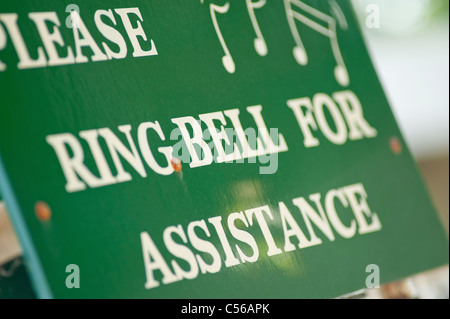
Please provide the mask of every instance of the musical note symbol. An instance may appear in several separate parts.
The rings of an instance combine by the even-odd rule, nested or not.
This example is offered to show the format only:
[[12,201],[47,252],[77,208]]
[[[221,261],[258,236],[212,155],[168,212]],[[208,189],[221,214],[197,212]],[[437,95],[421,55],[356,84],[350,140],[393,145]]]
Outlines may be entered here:
[[329,0],[328,2],[330,6],[331,10],[331,12],[334,17],[338,22],[339,25],[342,30],[347,30],[348,28],[348,24],[346,20],[345,16],[342,10],[339,6],[336,0]]
[[246,0],[246,3],[249,14],[253,28],[254,28],[256,34],[256,38],[254,40],[254,46],[256,51],[260,56],[264,56],[267,55],[268,49],[265,41],[261,31],[257,20],[255,14],[255,9],[259,9],[265,5],[266,4],[266,0],[261,0],[257,2],[252,2],[252,0]]
[[[235,64],[231,54],[224,39],[218,23],[216,13],[223,14],[228,12],[230,5],[229,1],[225,5],[221,6],[211,3],[210,4],[210,13],[213,24],[215,30],[220,43],[225,54],[222,58],[222,63],[226,70],[230,73],[235,73]],[[261,8],[266,4],[266,0],[261,0],[254,2],[251,0],[246,0],[246,3],[250,19],[256,35],[256,37],[254,40],[254,46],[257,53],[261,56],[267,55],[268,49],[257,20],[255,14],[255,10]],[[201,0],[201,3],[204,3],[204,0]]]
[[[231,74],[235,72],[235,64],[233,60],[232,56],[227,46],[222,34],[217,20],[216,13],[224,14],[228,12],[230,5],[228,2],[225,5],[221,6],[211,3],[210,4],[210,13],[213,24],[215,30],[220,43],[225,54],[222,58],[222,63],[225,69]],[[203,0],[200,1],[203,3]]]
[[[336,61],[336,66],[334,72],[335,77],[338,83],[343,86],[349,86],[349,75],[341,53],[337,38],[336,19],[306,4],[300,0],[283,0],[284,2],[286,14],[289,26],[296,45],[293,50],[293,54],[296,61],[301,65],[306,65],[308,62],[308,56],[298,31],[296,24],[296,20],[300,22],[319,33],[329,38],[333,55]],[[330,5],[335,13],[342,13],[336,2],[330,2]],[[315,21],[305,15],[305,13],[317,20]],[[293,10],[292,5],[294,5],[299,12]],[[339,20],[340,26],[344,25],[343,21]],[[320,24],[320,22],[325,23],[326,27]],[[343,15],[339,18],[342,20]]]

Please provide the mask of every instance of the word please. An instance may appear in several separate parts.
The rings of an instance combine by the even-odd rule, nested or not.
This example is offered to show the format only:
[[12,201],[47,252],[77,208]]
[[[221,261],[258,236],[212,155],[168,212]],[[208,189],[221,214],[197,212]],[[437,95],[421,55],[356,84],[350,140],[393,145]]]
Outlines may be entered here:
[[[68,65],[88,62],[90,57],[91,62],[105,61],[113,59],[122,59],[126,57],[128,52],[126,39],[130,40],[133,50],[132,57],[141,57],[159,55],[152,39],[148,41],[147,36],[141,24],[143,20],[140,10],[136,8],[123,8],[111,10],[97,10],[93,17],[97,30],[105,39],[114,44],[113,48],[106,42],[96,42],[77,11],[71,11],[69,19],[75,22],[71,26],[73,33],[72,39],[74,44],[73,48],[66,44],[60,31],[61,23],[56,12],[33,12],[28,14],[29,19],[34,23],[41,40],[43,46],[39,46],[31,53],[18,25],[19,18],[17,13],[0,13],[0,52],[8,46],[8,34],[17,54],[19,61],[17,65],[18,69],[40,68],[50,66]],[[128,37],[123,36],[117,27],[120,20]],[[6,71],[6,64],[0,60],[0,71]],[[144,49],[140,46],[144,43],[150,49]],[[86,52],[90,53],[86,57]]]
[[[297,207],[296,211],[290,210],[284,202],[279,201],[277,211],[264,206],[231,213],[223,221],[221,216],[212,217],[205,220],[192,221],[185,228],[181,224],[165,228],[162,235],[164,246],[159,249],[148,232],[141,232],[140,236],[146,277],[145,288],[150,289],[160,286],[160,282],[165,285],[186,279],[195,279],[199,274],[218,273],[224,267],[234,267],[241,264],[257,262],[261,254],[272,256],[322,244],[324,237],[331,241],[335,241],[335,234],[347,239],[354,237],[357,232],[361,235],[381,230],[382,226],[377,214],[371,210],[368,204],[366,189],[359,183],[329,190],[322,201],[320,193],[311,194],[308,201],[303,197],[294,198],[291,203]],[[282,228],[282,235],[278,232],[272,232],[277,228]],[[168,256],[167,251],[173,258],[167,259],[163,255]],[[323,236],[316,235],[318,229]]]

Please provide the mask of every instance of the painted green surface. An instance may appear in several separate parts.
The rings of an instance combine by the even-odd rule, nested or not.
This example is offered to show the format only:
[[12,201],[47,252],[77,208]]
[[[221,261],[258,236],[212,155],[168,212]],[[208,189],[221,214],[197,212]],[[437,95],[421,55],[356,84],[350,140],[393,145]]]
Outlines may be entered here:
[[[392,281],[448,262],[448,243],[410,154],[405,145],[372,65],[351,8],[347,1],[339,1],[348,23],[348,30],[339,30],[339,45],[350,76],[350,85],[346,88],[337,83],[333,75],[335,62],[328,39],[306,29],[300,30],[311,61],[305,66],[298,65],[291,54],[295,43],[290,32],[282,1],[271,0],[256,13],[269,50],[266,57],[259,56],[253,47],[254,33],[244,1],[232,1],[228,14],[218,15],[222,32],[236,64],[236,73],[228,74],[221,62],[223,52],[211,22],[208,4],[197,1],[80,1],[81,16],[97,43],[103,41],[92,20],[95,10],[138,6],[143,18],[142,26],[157,47],[159,56],[131,58],[131,45],[127,41],[128,55],[125,59],[36,69],[18,70],[16,52],[10,44],[0,52],[0,59],[9,66],[0,76],[0,186],[32,270],[36,291],[40,297],[123,297],[154,298],[203,297],[262,298],[335,297],[364,287],[367,274],[365,270],[367,264],[379,264],[382,282]],[[258,163],[218,164],[192,169],[184,163],[182,174],[158,175],[146,166],[148,178],[141,178],[132,167],[123,161],[125,169],[133,176],[133,181],[68,194],[64,188],[66,181],[52,147],[44,140],[48,135],[68,132],[78,136],[79,131],[109,126],[118,135],[117,125],[131,124],[134,138],[138,124],[145,121],[159,121],[167,138],[174,126],[169,119],[237,108],[244,114],[247,106],[261,104],[267,126],[279,128],[290,149],[278,154],[278,171],[271,175],[260,175]],[[381,231],[348,239],[337,236],[332,243],[318,230],[324,244],[271,257],[261,253],[258,261],[221,269],[219,273],[209,274],[148,290],[144,288],[145,272],[139,235],[143,230],[149,233],[167,261],[173,259],[162,244],[162,232],[168,226],[181,224],[184,229],[189,222],[266,205],[278,212],[278,202],[283,201],[297,218],[299,213],[291,199],[360,182],[365,185],[370,206],[378,214],[383,226]],[[334,145],[319,134],[320,147],[304,148],[302,135],[296,120],[286,103],[289,99],[312,96],[318,92],[330,93],[351,89],[361,100],[366,120],[379,131],[376,137]],[[55,11],[64,25],[66,3],[55,1],[7,1],[0,3],[0,13],[16,12],[23,21],[21,29],[30,51],[35,53],[40,41],[33,24],[27,18],[28,12]],[[80,266],[81,289],[67,289],[65,269],[69,263]],[[50,222],[42,223],[35,217],[34,206],[37,201],[47,201],[53,212]],[[395,156],[389,146],[390,137],[398,137],[403,145],[403,153]],[[262,252],[268,250],[259,231],[254,225],[251,230]],[[304,1],[325,12],[331,12],[327,1]],[[73,45],[72,30],[60,27],[66,45]],[[282,229],[272,225],[272,235],[283,243]],[[251,118],[242,115],[243,127],[254,125]],[[87,164],[95,172],[92,158],[86,155]],[[216,233],[208,239],[219,247]],[[166,140],[157,146],[172,145]],[[123,25],[117,27],[125,35]]]
[[35,299],[36,297],[31,284],[30,277],[23,262],[22,257],[18,257],[13,260],[6,263],[0,266],[0,299]]

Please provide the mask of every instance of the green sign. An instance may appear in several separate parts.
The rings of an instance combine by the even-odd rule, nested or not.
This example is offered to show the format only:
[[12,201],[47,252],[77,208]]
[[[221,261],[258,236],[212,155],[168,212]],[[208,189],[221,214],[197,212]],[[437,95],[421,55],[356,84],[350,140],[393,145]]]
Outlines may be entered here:
[[35,295],[31,285],[28,273],[21,257],[18,257],[9,262],[1,265],[0,270],[0,299],[34,299]]
[[240,298],[334,297],[373,285],[392,281],[448,262],[448,242],[392,114],[369,57],[351,6],[347,1],[290,0],[94,1],[80,0],[71,5],[56,1],[1,1],[0,8],[0,189],[19,235],[37,297]]

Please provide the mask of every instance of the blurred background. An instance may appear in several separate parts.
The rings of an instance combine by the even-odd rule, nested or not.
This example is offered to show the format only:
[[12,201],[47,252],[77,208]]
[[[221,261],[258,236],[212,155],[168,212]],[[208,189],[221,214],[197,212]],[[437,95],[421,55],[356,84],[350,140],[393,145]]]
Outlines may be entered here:
[[[352,0],[379,76],[390,102],[397,120],[414,157],[418,163],[446,228],[448,234],[449,212],[449,102],[449,0]],[[379,25],[374,24],[374,6],[379,8]]]
[[[374,63],[395,115],[403,134],[423,176],[447,233],[449,235],[449,0],[352,0],[357,15]],[[448,266],[412,278],[405,282],[395,283],[375,292],[369,293],[368,297],[404,297],[433,298],[449,298],[449,270]]]

